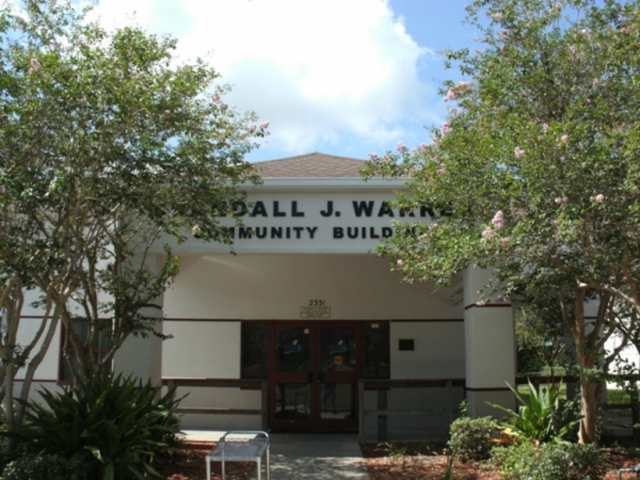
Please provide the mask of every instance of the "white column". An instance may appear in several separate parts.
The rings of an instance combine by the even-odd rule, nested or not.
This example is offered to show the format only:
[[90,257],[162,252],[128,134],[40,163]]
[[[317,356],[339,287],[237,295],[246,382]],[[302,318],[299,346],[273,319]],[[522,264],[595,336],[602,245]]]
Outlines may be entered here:
[[[146,338],[130,335],[116,353],[114,360],[114,371],[119,372],[126,376],[131,375],[144,381],[150,380],[153,385],[160,383],[162,376],[162,340],[150,333]],[[149,307],[140,310],[143,315],[160,319],[155,325],[156,332],[162,333],[163,303],[163,296],[159,296]],[[151,254],[147,259],[146,264],[153,272],[159,272],[164,259]]]
[[499,298],[493,298],[485,302],[480,293],[491,279],[491,271],[467,269],[464,274],[464,311],[466,362],[466,394],[469,412],[472,417],[479,417],[489,415],[499,417],[504,413],[490,406],[487,402],[498,404],[510,408],[515,408],[515,397],[506,384],[515,386],[516,362],[515,322],[511,304]]

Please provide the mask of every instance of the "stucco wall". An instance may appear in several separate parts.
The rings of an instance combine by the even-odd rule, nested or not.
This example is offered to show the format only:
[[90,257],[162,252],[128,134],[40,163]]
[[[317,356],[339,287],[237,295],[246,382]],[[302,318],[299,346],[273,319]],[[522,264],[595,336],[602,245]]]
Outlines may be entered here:
[[300,318],[300,308],[308,305],[311,300],[322,300],[331,310],[331,318],[343,320],[356,319],[366,320],[411,319],[463,319],[462,305],[451,303],[453,289],[442,289],[432,294],[433,287],[427,284],[401,284],[399,276],[390,272],[388,261],[372,254],[352,255],[316,255],[308,254],[276,255],[228,254],[204,256],[181,256],[179,276],[165,296],[165,316],[170,319],[267,319],[284,320]]

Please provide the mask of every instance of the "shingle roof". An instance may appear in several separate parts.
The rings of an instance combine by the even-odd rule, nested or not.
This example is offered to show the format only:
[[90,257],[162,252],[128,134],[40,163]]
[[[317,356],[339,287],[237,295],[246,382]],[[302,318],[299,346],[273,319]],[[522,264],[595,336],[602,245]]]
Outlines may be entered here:
[[254,165],[257,171],[262,178],[334,178],[338,177],[349,178],[360,178],[360,170],[364,168],[365,164],[365,160],[336,156],[315,152],[308,154],[268,161],[256,162]]

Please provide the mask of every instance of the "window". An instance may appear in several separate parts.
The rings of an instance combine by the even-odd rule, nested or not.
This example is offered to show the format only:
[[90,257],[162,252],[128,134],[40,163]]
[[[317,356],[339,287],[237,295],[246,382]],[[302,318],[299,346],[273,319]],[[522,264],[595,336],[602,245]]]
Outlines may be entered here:
[[241,378],[246,379],[267,379],[268,340],[269,324],[266,322],[241,322]]
[[364,354],[363,377],[367,379],[388,379],[390,376],[390,350],[389,327],[389,322],[382,321],[363,322]]

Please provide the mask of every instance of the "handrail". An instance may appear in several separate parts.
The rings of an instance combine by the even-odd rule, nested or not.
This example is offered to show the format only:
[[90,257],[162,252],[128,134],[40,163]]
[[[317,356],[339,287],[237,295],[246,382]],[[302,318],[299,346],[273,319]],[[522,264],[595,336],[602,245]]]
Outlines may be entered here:
[[[364,428],[366,415],[374,415],[377,419],[376,442],[384,442],[388,440],[388,416],[410,415],[440,414],[446,419],[448,426],[453,422],[457,405],[454,405],[452,397],[452,389],[456,387],[465,389],[465,380],[460,378],[454,379],[428,379],[366,380],[362,379],[358,381],[359,415],[359,443],[365,443],[365,433]],[[433,388],[432,387],[447,388],[446,400],[444,408],[413,410],[389,410],[387,392],[395,388]],[[377,391],[377,409],[365,409],[364,391]]]
[[242,379],[220,378],[190,377],[162,377],[162,384],[166,386],[171,386],[175,385],[180,386],[205,387],[235,388],[250,389],[260,389],[265,380],[257,379]]
[[238,388],[248,390],[261,390],[261,409],[249,409],[214,407],[180,407],[176,409],[176,413],[187,414],[206,414],[229,415],[261,415],[261,429],[266,430],[268,421],[268,408],[267,381],[259,379],[229,379],[194,377],[164,377],[161,381],[162,385],[170,387],[204,387],[227,388]]

